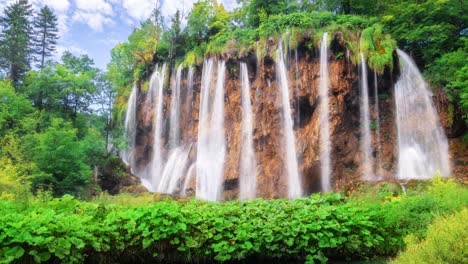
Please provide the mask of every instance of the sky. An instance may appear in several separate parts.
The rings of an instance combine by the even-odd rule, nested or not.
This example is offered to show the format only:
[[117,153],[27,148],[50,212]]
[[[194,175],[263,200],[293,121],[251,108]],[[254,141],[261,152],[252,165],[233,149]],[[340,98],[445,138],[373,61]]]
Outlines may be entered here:
[[[54,11],[58,18],[60,40],[58,41],[57,50],[55,57],[59,58],[64,51],[69,51],[76,55],[88,54],[94,61],[97,67],[104,69],[109,61],[111,49],[117,44],[125,41],[135,27],[139,25],[140,21],[143,21],[149,17],[156,4],[157,0],[29,0],[35,10],[39,10],[42,6],[47,5]],[[178,9],[182,10],[184,14],[187,14],[197,0],[160,0],[163,15],[167,18],[171,17]],[[227,10],[232,10],[236,5],[236,0],[217,1],[223,3]],[[0,15],[3,15],[3,11],[6,6],[17,0],[0,0]]]

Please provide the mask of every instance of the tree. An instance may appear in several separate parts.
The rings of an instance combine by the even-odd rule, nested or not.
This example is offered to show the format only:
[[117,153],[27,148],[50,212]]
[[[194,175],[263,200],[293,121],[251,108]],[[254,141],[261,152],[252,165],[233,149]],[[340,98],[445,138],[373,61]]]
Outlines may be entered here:
[[58,38],[57,18],[51,9],[46,5],[41,9],[34,19],[33,24],[35,31],[34,46],[35,52],[37,56],[36,61],[38,62],[37,66],[42,70],[43,69],[46,58],[50,57],[55,50]]
[[104,127],[105,141],[105,150],[109,149],[111,127],[112,113],[112,107],[114,102],[114,98],[116,94],[115,90],[107,74],[100,73],[97,79],[97,85],[98,91],[95,97],[95,103],[100,106],[97,112],[104,117],[105,121]]
[[383,14],[383,20],[385,28],[394,38],[398,40],[399,47],[410,51],[420,66],[424,66],[431,63],[445,53],[454,51],[463,46],[463,41],[461,37],[467,34],[466,27],[468,19],[467,13],[468,9],[464,1],[454,0],[435,1],[433,0],[413,0],[409,1],[393,1],[388,6],[388,11]]
[[52,120],[52,124],[44,132],[32,135],[26,142],[30,150],[29,155],[41,171],[32,176],[33,188],[50,187],[54,190],[55,194],[62,195],[66,193],[75,194],[80,194],[84,186],[92,181],[92,172],[90,166],[86,164],[85,146],[78,140],[77,131],[70,123],[58,118]]
[[27,0],[19,0],[5,8],[4,16],[0,18],[0,28],[2,28],[0,35],[0,50],[1,66],[6,72],[8,77],[17,85],[25,74],[30,68],[30,62],[32,53],[31,46],[32,28],[30,20],[32,12],[32,7]]

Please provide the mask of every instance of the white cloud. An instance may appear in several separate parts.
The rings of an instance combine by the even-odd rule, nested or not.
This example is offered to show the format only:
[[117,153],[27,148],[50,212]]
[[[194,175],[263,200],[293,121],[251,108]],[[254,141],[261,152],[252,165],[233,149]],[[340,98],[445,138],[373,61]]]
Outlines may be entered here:
[[86,50],[74,45],[66,45],[68,46],[57,45],[56,51],[54,56],[56,60],[60,60],[64,52],[67,51],[71,52],[73,54],[78,56],[88,54],[88,53]]
[[113,15],[113,9],[111,5],[104,0],[75,0],[76,6],[79,9],[88,12],[104,14],[109,16]]
[[47,5],[59,15],[64,14],[66,14],[70,7],[70,2],[67,0],[37,0],[31,2],[36,5],[43,6]]
[[99,42],[105,45],[113,47],[122,42],[122,41],[118,39],[107,38],[99,40]]
[[73,16],[72,19],[73,22],[77,22],[86,24],[92,29],[96,31],[102,31],[105,24],[106,25],[110,25],[114,24],[114,21],[110,18],[100,13],[96,13],[94,12],[90,13],[82,11],[76,11]]
[[155,6],[155,1],[141,0],[123,0],[122,4],[123,6],[126,10],[129,16],[135,20],[140,21],[144,20],[150,17],[151,14]]

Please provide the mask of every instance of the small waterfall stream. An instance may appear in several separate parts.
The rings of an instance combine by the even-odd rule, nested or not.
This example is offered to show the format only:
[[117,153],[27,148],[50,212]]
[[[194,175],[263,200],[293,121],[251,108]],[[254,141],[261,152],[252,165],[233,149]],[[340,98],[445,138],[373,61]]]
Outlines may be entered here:
[[331,148],[329,126],[329,86],[328,57],[328,33],[326,32],[322,36],[320,51],[320,85],[319,89],[320,103],[320,113],[319,117],[320,121],[320,153],[321,175],[321,188],[323,192],[327,192],[331,190],[331,165],[330,150]]
[[286,167],[288,174],[288,198],[291,199],[303,196],[302,195],[302,187],[298,167],[298,163],[296,153],[295,138],[293,128],[293,123],[290,105],[287,72],[283,55],[282,43],[280,40],[277,51],[276,66],[276,71],[278,86],[281,96],[282,115],[284,138],[284,146],[286,150]]
[[191,65],[188,70],[187,76],[186,87],[185,107],[184,111],[186,115],[185,125],[185,129],[191,129],[192,120],[191,115],[193,108],[193,103],[194,99],[193,94],[193,87],[194,69]]
[[188,158],[191,147],[181,146],[180,143],[180,102],[182,70],[182,65],[180,64],[177,69],[176,72],[175,80],[172,86],[170,120],[168,158],[161,175],[161,179],[157,187],[157,192],[173,194],[182,183],[183,178],[185,174],[189,159]]
[[375,117],[376,131],[377,153],[377,162],[375,172],[376,180],[380,180],[383,179],[382,161],[381,156],[381,138],[380,119],[379,102],[378,83],[377,74],[374,70],[374,107]]
[[249,80],[248,69],[245,62],[241,62],[240,65],[241,70],[240,72],[242,100],[242,126],[241,149],[240,161],[239,180],[239,187],[240,191],[239,198],[242,200],[256,198],[256,183],[257,179],[256,170],[256,165],[255,150],[253,144],[253,119]]
[[137,122],[136,118],[137,98],[137,94],[138,90],[135,85],[132,90],[128,100],[125,118],[124,123],[124,135],[127,141],[127,147],[121,153],[121,157],[125,164],[129,165],[133,165],[133,150],[135,145],[136,133]]
[[170,122],[170,129],[169,146],[171,150],[178,147],[180,143],[180,97],[181,93],[180,89],[181,85],[182,67],[182,64],[180,64],[176,71],[175,83],[173,83],[172,88],[171,99]]
[[362,176],[364,180],[374,180],[372,158],[372,151],[371,144],[372,138],[370,130],[370,121],[369,104],[368,87],[367,66],[364,57],[363,53],[361,51],[360,55],[361,61],[360,92],[360,110],[361,132],[361,140],[362,163],[363,169]]
[[[163,120],[163,92],[165,76],[166,68],[166,64],[163,64],[161,68],[156,68],[150,80],[150,89],[155,89],[157,98],[155,106],[156,111],[154,116],[153,125],[153,152],[149,170],[148,175],[151,179],[150,180],[150,188],[147,188],[152,191],[156,191],[157,186],[158,186],[162,175],[164,160],[162,153],[163,141],[162,143]],[[144,182],[142,179],[142,183]]]
[[397,50],[400,62],[400,70],[401,74],[395,86],[396,117],[398,141],[398,167],[397,178],[402,179],[429,179],[438,172],[445,176],[450,176],[450,167],[448,155],[448,144],[447,139],[439,123],[439,119],[431,100],[432,94],[417,67],[410,57],[401,50]]
[[226,151],[226,143],[224,127],[224,95],[225,73],[225,61],[218,62],[216,73],[213,68],[214,63],[213,58],[205,61],[203,68],[200,107],[198,135],[197,160],[196,168],[197,174],[196,197],[211,201],[215,201],[220,200],[223,185],[224,167]]

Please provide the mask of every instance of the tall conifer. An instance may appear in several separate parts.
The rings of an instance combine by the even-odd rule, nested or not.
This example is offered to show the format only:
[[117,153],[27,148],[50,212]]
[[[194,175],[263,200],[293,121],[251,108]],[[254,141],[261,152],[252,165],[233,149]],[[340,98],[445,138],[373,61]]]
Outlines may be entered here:
[[31,44],[32,30],[31,19],[32,11],[32,7],[27,0],[19,0],[5,8],[3,17],[0,17],[0,26],[1,30],[0,35],[0,65],[10,79],[16,84],[18,84],[27,71],[31,68],[30,63],[32,56]]
[[40,9],[39,13],[35,17],[33,23],[35,33],[34,42],[34,51],[36,55],[36,62],[39,62],[35,65],[42,70],[44,66],[46,59],[52,55],[56,48],[58,37],[57,18],[53,12],[48,6],[45,6]]

